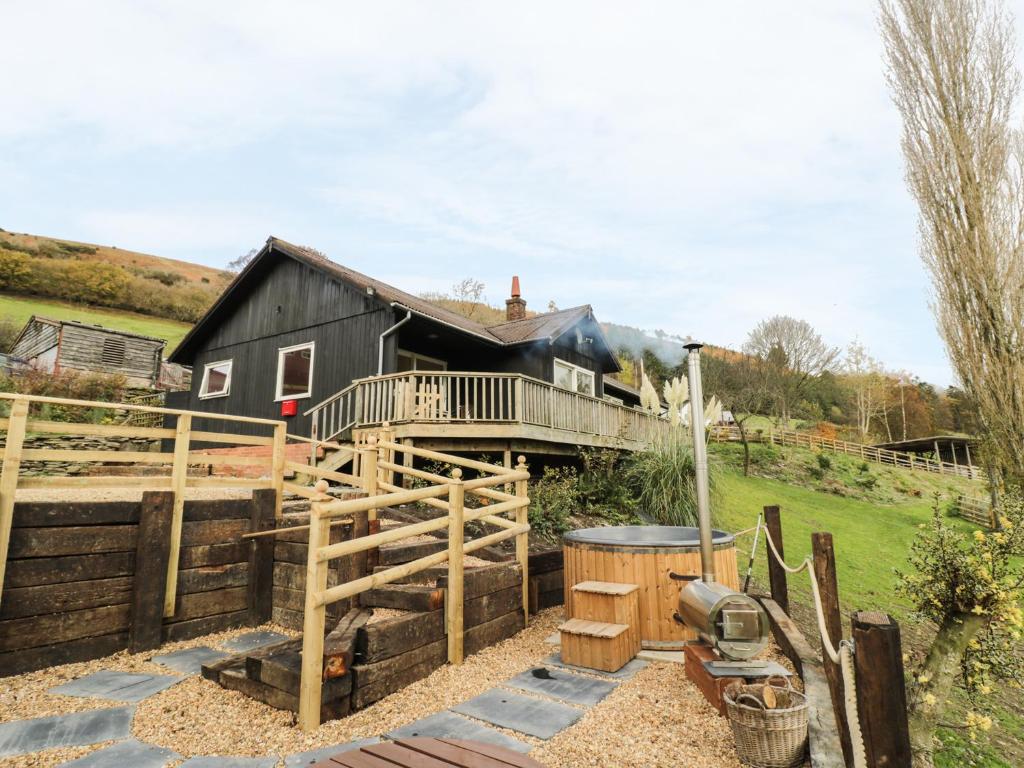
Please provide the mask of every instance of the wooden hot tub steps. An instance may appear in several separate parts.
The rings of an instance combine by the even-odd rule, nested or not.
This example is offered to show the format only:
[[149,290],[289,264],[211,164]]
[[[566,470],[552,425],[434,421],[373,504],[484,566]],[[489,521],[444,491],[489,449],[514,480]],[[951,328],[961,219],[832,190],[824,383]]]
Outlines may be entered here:
[[560,625],[561,641],[561,656],[563,663],[610,672],[616,672],[637,655],[630,640],[630,625],[573,618]]
[[635,656],[641,649],[639,602],[639,585],[632,583],[621,583],[590,580],[572,586],[573,597],[570,618],[624,625],[628,627],[627,641]]

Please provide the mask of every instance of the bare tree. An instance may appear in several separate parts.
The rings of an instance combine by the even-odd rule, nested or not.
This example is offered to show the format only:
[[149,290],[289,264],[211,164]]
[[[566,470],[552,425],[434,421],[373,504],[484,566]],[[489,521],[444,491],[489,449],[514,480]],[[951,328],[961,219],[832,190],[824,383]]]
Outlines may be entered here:
[[749,476],[751,458],[747,422],[752,416],[760,414],[769,407],[771,400],[764,369],[759,360],[744,355],[740,360],[727,366],[718,388],[723,404],[730,409],[738,430],[744,453],[744,475]]
[[889,85],[903,121],[902,141],[908,185],[918,203],[922,258],[932,274],[938,325],[957,376],[976,407],[986,444],[985,459],[995,464],[998,475],[1015,486],[1024,483],[1024,229],[1024,146],[1019,129],[1010,123],[1019,91],[1020,75],[1014,61],[1015,44],[1010,21],[999,2],[984,0],[881,0],[880,23],[887,56]]
[[833,369],[839,354],[838,348],[828,346],[810,324],[805,321],[786,316],[775,316],[760,323],[749,335],[743,348],[746,353],[755,357],[759,360],[765,373],[769,390],[775,401],[777,412],[784,426],[788,426],[791,407],[798,401],[810,378]]
[[250,250],[246,253],[234,259],[228,263],[226,270],[231,273],[239,273],[253,260],[259,251],[260,250],[255,248]]
[[881,366],[868,352],[864,345],[855,340],[847,348],[844,365],[844,380],[849,387],[856,417],[856,426],[862,443],[867,442],[871,431],[872,422],[885,410],[885,392],[887,385]]
[[[880,26],[886,51],[889,86],[903,122],[902,143],[909,189],[918,202],[922,258],[932,274],[938,327],[958,378],[977,411],[991,477],[1018,488],[1024,484],[1024,146],[1019,129],[1010,124],[1019,92],[1020,75],[1014,61],[1015,44],[1010,20],[997,0],[880,0]],[[973,647],[998,633],[1006,619],[980,599],[962,605],[952,600],[934,619],[939,627],[920,678],[923,693],[911,700],[911,736],[915,766],[932,766],[933,737],[953,684]],[[934,545],[917,565],[923,574],[932,560],[943,566],[934,572],[935,587],[960,598],[963,581],[955,568],[932,557]],[[949,545],[947,551],[977,558],[977,552]],[[923,577],[916,575],[910,587],[920,592]],[[949,539],[940,526],[937,541]]]

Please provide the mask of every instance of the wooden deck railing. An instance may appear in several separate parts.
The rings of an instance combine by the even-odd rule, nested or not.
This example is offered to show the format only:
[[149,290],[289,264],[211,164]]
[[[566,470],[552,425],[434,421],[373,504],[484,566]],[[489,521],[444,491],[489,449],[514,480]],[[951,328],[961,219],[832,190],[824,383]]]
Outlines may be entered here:
[[[978,467],[947,462],[910,453],[879,448],[874,446],[821,437],[811,433],[773,428],[767,432],[746,430],[748,442],[760,442],[784,446],[805,447],[812,450],[824,451],[858,457],[866,461],[915,470],[947,475],[959,476],[974,480],[982,479]],[[739,430],[736,426],[713,426],[710,431],[710,439],[715,442],[741,441]]]
[[990,500],[961,494],[957,496],[956,505],[957,511],[961,517],[975,524],[992,529],[996,529],[996,516]]
[[[309,534],[299,712],[299,725],[305,731],[315,730],[320,723],[326,612],[327,605],[447,562],[448,572],[445,617],[449,663],[460,664],[463,659],[463,556],[515,536],[516,556],[522,570],[522,601],[524,617],[528,610],[528,562],[527,481],[530,477],[521,456],[515,470],[387,441],[378,441],[374,434],[360,451],[361,485],[367,497],[340,501],[315,501],[311,506]],[[328,588],[328,561],[366,551],[400,540],[447,529],[447,548],[442,551]],[[331,520],[363,514],[374,521],[378,507],[419,502],[443,512],[443,516],[339,543],[328,543]],[[455,466],[450,477],[412,468],[397,459],[401,452]],[[501,530],[466,542],[464,536],[466,522],[483,521]],[[403,490],[396,475],[426,483],[425,487]],[[464,480],[462,468],[471,469],[480,476]],[[506,484],[514,484],[514,495],[499,489]],[[466,503],[473,497],[481,501],[477,507]],[[514,519],[505,519],[504,514],[514,514]]]
[[[8,415],[0,420],[0,430],[5,432],[2,469],[0,473],[0,595],[2,591],[10,540],[16,493],[19,488],[63,488],[140,487],[150,490],[170,489],[174,495],[170,535],[171,543],[164,602],[164,616],[172,616],[175,609],[178,570],[185,492],[188,487],[239,487],[248,489],[271,488],[276,491],[276,516],[280,517],[284,484],[286,435],[284,422],[253,418],[211,414],[133,404],[87,401],[4,393],[0,393],[0,404]],[[110,437],[152,440],[173,440],[173,450],[168,452],[25,447],[26,436],[33,434],[76,437]],[[167,473],[140,477],[70,476],[59,468],[28,476],[22,472],[22,464],[29,461],[83,464],[141,464],[164,467]],[[128,410],[150,420],[171,417],[174,427],[136,426],[115,423],[109,424],[58,422],[34,417],[42,412],[45,406],[59,406],[66,409],[109,414],[112,421]],[[189,466],[252,465],[266,468],[261,478],[197,477],[188,475]],[[193,419],[209,419],[218,421],[262,425],[270,434],[263,436],[194,430]],[[193,442],[223,444],[229,446],[265,446],[269,448],[266,456],[244,456],[200,453],[190,449]]]
[[352,429],[413,422],[460,424],[488,423],[527,424],[581,434],[620,439],[643,444],[668,431],[669,422],[639,410],[560,388],[546,382],[518,374],[445,372],[411,372],[362,379],[305,412],[312,416],[313,440],[327,440],[347,436]]

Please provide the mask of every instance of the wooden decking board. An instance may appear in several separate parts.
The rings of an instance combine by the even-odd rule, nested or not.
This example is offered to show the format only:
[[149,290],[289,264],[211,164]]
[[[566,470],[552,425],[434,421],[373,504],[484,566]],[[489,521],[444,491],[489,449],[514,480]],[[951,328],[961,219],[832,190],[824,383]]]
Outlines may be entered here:
[[608,638],[616,637],[629,629],[629,625],[584,620],[580,619],[570,619],[559,626],[560,631],[595,637]]
[[543,768],[540,763],[514,751],[481,742],[458,739],[419,737],[364,746],[358,749],[340,753],[315,764],[312,768]]
[[585,581],[577,584],[572,587],[573,592],[584,592],[611,595],[628,595],[640,588],[637,584],[595,581]]

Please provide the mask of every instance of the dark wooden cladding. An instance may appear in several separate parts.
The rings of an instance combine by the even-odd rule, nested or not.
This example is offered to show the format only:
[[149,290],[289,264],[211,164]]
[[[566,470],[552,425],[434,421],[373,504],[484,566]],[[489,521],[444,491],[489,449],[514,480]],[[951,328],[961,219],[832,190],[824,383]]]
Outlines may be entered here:
[[[169,535],[170,493],[146,493],[143,502],[18,503],[14,509],[10,552],[0,609],[0,676],[17,674],[50,665],[92,659],[132,646],[136,650],[158,647],[161,641],[185,639],[240,626],[250,622],[249,582],[251,543],[239,537],[250,529],[254,503],[250,500],[209,500],[185,502],[175,615],[165,620],[161,614]],[[270,564],[263,564],[265,578],[269,578]],[[264,553],[274,546],[263,545]]]
[[[312,396],[300,401],[299,415],[289,418],[289,433],[309,434],[309,420],[300,413],[343,388],[354,379],[377,373],[379,335],[394,323],[394,310],[376,299],[293,259],[283,258],[268,266],[263,275],[249,275],[253,285],[246,299],[227,311],[204,339],[198,340],[193,361],[193,388],[184,407],[192,410],[280,419],[280,405],[275,399],[278,349],[308,342],[315,342]],[[198,395],[205,363],[233,360],[231,392],[225,397],[200,399]],[[222,422],[195,419],[194,429],[224,431]],[[266,427],[232,423],[232,431],[269,434]]]

